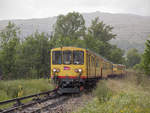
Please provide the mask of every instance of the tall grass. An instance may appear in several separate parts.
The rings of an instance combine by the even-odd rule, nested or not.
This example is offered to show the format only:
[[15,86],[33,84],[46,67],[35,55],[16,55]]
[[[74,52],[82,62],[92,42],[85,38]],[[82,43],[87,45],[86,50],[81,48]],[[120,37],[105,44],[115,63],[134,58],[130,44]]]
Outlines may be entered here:
[[9,99],[23,96],[27,96],[28,95],[37,93],[50,90],[53,89],[53,85],[49,83],[49,81],[45,79],[33,79],[31,80],[20,80],[4,81],[0,81],[0,101],[6,100]]
[[109,89],[106,85],[106,81],[101,81],[99,82],[97,87],[98,87],[94,92],[94,93],[97,97],[101,103],[104,102],[108,101],[111,97],[113,94],[113,93],[110,88]]
[[[95,91],[94,90],[95,96],[92,102],[88,103],[84,108],[80,108],[76,113],[150,113],[150,87],[149,89],[150,83],[150,79],[138,73],[128,72],[127,76],[123,79],[110,79],[106,81],[100,81],[100,83],[98,85],[96,90]],[[106,99],[101,99],[104,98]],[[101,101],[104,100],[106,101]]]

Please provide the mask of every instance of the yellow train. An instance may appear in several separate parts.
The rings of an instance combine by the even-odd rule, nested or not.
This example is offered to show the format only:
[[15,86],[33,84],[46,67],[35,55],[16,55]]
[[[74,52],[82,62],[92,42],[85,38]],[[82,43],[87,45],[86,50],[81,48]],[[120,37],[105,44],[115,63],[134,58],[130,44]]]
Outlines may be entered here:
[[122,76],[126,74],[126,69],[125,71],[126,67],[127,66],[120,64],[113,64],[113,74],[111,75],[116,76]]
[[63,93],[77,93],[84,89],[85,88],[93,87],[99,79],[105,78],[109,77],[113,75],[119,75],[124,74],[124,71],[125,69],[123,65],[114,64],[111,62],[105,59],[101,56],[87,49],[74,47],[61,47],[59,48],[55,48],[51,50],[51,73],[51,77],[58,86],[60,92]]

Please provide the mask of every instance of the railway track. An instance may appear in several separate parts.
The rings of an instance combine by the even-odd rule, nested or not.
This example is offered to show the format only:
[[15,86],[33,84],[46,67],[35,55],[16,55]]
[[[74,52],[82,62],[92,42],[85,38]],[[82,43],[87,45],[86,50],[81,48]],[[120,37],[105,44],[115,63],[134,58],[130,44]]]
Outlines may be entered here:
[[[45,109],[49,109],[61,104],[64,102],[66,102],[64,101],[70,98],[67,96],[63,96],[58,94],[56,89],[54,90],[49,91],[36,94],[23,97],[11,99],[11,100],[4,101],[0,102],[0,106],[2,106],[8,104],[12,104],[12,106],[8,108],[0,109],[0,113],[39,113],[43,110]],[[30,99],[30,101],[26,102],[22,102],[28,99]]]

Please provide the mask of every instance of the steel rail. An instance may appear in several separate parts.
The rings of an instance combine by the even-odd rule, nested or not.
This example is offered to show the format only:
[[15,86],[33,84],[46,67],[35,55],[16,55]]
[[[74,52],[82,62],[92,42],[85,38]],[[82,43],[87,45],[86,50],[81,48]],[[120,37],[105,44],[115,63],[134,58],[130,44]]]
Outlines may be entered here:
[[21,100],[19,101],[26,99],[36,97],[43,95],[49,94],[50,93],[56,91],[56,89],[53,90],[45,92],[42,92],[40,93],[27,96],[16,98],[4,101],[2,101],[1,100],[0,105],[5,104],[6,104],[17,101]]
[[[56,89],[53,90],[45,92],[43,92],[31,95],[17,98],[12,99],[4,101],[2,101],[1,100],[0,105],[8,104],[13,102],[17,102],[17,106],[9,108],[4,109],[0,109],[0,113],[6,113],[11,112],[18,109],[19,108],[24,108],[35,104],[41,102],[45,101],[49,99],[52,99],[57,97],[57,95],[50,96],[50,93],[56,92],[58,90]],[[22,105],[21,100],[29,99],[30,98],[34,98],[32,97],[37,97],[37,100],[33,101],[32,101],[29,103],[23,104]],[[39,96],[43,96],[44,95],[48,95],[48,97],[47,98],[43,98],[43,99],[38,98]]]

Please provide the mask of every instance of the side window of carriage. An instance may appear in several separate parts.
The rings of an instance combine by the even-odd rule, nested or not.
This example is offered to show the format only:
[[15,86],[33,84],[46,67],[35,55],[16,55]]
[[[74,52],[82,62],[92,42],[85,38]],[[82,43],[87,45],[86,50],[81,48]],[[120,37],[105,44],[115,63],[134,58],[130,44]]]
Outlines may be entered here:
[[88,57],[89,66],[90,68],[91,63],[90,58],[90,54]]
[[93,59],[91,55],[90,57],[91,67],[93,67]]
[[103,61],[103,69],[107,68],[106,67],[105,63]]
[[91,57],[91,65],[93,68],[93,59],[91,55],[90,59]]
[[100,60],[96,59],[96,67],[99,67],[99,61]]
[[92,57],[92,64],[94,68],[95,66],[95,60],[93,55]]
[[92,68],[94,66],[93,64],[94,60],[93,62],[93,56],[91,56]]
[[105,64],[105,68],[106,70],[108,66],[106,62]]

